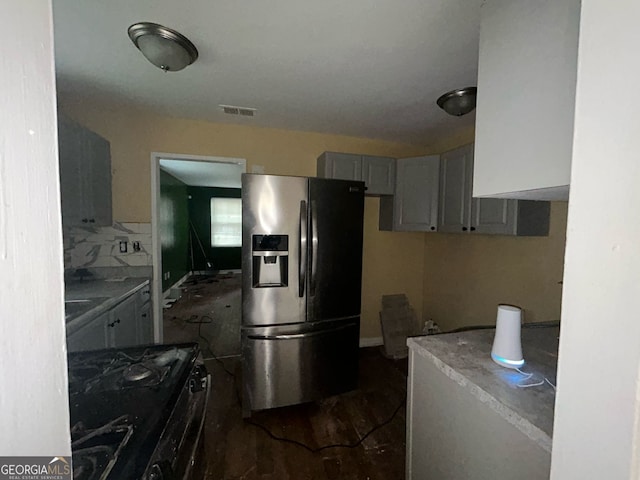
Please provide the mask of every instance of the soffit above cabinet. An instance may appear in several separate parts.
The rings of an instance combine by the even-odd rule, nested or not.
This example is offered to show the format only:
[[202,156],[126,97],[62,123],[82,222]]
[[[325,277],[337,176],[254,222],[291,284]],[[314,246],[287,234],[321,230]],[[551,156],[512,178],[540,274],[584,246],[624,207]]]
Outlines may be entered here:
[[567,199],[570,180],[577,64],[577,50],[581,0],[559,0],[551,2],[532,2],[528,0],[486,0],[481,9],[481,17],[473,195],[479,197],[549,200]]

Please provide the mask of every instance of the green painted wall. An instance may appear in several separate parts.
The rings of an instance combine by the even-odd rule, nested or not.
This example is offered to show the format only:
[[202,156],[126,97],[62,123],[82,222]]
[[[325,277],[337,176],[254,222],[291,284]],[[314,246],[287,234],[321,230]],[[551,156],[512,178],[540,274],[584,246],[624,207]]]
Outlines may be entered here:
[[[189,197],[189,216],[208,260],[213,264],[213,270],[241,269],[241,247],[211,247],[211,219],[210,204],[211,198],[241,198],[241,189],[209,187],[198,187],[188,186]],[[193,242],[194,270],[211,270],[207,265],[201,248],[194,237]]]
[[188,189],[187,185],[171,175],[161,170],[160,175],[160,236],[162,252],[162,266],[163,276],[162,287],[164,291],[190,271],[189,252],[189,220]]

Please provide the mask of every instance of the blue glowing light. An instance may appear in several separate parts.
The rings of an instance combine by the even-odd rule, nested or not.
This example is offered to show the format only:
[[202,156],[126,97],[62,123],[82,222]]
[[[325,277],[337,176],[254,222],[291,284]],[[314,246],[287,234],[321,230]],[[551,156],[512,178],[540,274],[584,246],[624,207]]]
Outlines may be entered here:
[[511,368],[518,368],[524,365],[525,362],[524,359],[516,360],[510,360],[496,355],[492,353],[491,355],[493,360],[497,362],[498,363]]

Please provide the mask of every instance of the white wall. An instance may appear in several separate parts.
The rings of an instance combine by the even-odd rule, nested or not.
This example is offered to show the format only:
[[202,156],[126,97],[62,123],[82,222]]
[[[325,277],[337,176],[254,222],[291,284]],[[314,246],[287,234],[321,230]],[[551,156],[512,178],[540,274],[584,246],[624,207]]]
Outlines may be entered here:
[[63,267],[61,221],[59,194],[51,2],[46,0],[0,2],[0,17],[3,21],[0,37],[0,229],[0,428],[0,455],[17,455],[58,456],[70,454],[69,416],[67,385],[65,332],[63,301]]
[[638,306],[640,291],[640,99],[634,91],[634,84],[640,76],[640,30],[636,22],[640,15],[640,3],[636,0],[599,1],[583,0],[580,31],[576,109],[565,265],[562,320],[552,462],[552,479],[639,479],[639,414],[640,318]]

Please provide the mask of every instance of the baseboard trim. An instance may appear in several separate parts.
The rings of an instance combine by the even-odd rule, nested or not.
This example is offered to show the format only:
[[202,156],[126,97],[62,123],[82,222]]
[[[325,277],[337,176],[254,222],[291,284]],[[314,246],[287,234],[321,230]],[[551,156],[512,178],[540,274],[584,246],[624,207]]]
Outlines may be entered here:
[[163,298],[167,298],[170,294],[172,288],[177,288],[193,273],[189,272],[186,274],[176,282],[163,292]]
[[383,345],[383,339],[380,335],[379,337],[374,337],[360,338],[359,344],[360,348],[379,346]]
[[224,269],[220,270],[214,270],[216,271],[209,270],[205,270],[193,271],[192,274],[197,275],[228,274],[239,274],[241,273],[241,269]]

